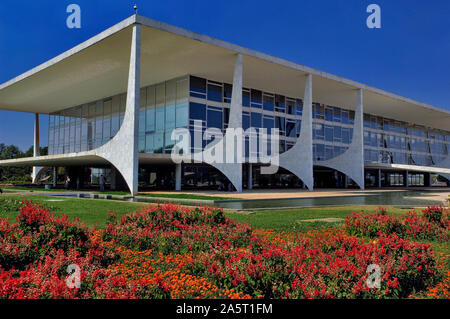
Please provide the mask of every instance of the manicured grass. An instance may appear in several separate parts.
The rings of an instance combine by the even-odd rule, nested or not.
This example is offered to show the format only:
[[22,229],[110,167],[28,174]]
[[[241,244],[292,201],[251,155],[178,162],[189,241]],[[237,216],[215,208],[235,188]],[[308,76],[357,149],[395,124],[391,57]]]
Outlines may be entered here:
[[151,193],[153,194],[138,194],[138,196],[151,197],[169,198],[184,199],[188,199],[209,200],[235,200],[240,198],[233,198],[216,196],[200,195],[180,193],[173,193],[155,194]]
[[38,187],[16,186],[13,187],[9,186],[10,187],[2,188],[3,191],[15,192],[13,191],[21,191],[40,192],[68,192],[67,190],[63,188],[59,189],[47,189]]
[[[278,231],[297,231],[304,232],[315,229],[334,227],[342,225],[345,221],[331,222],[320,221],[308,222],[302,222],[301,220],[328,218],[339,218],[344,219],[353,212],[359,212],[364,211],[369,213],[373,213],[379,207],[375,206],[344,206],[340,207],[330,207],[304,208],[277,210],[255,210],[250,213],[245,211],[239,212],[227,212],[226,216],[239,222],[244,222],[255,228],[261,228],[272,229]],[[410,209],[403,209],[391,207],[387,207],[388,213],[405,213]]]
[[[93,199],[70,198],[46,196],[34,196],[27,196],[26,198],[38,202],[44,203],[56,209],[56,213],[62,214],[63,213],[71,219],[75,217],[79,217],[80,221],[84,222],[89,226],[93,226],[97,224],[98,228],[103,228],[106,224],[108,211],[113,211],[118,213],[118,216],[122,216],[126,213],[141,209],[142,206],[149,205],[145,203],[124,202],[120,201]],[[10,222],[14,222],[19,212],[15,211],[13,212],[0,212],[0,217],[7,217]],[[25,198],[23,196],[2,195],[0,199],[6,198],[21,199]]]
[[[344,221],[332,222],[317,221],[311,222],[301,222],[301,220],[324,218],[338,218],[345,219],[345,217],[353,212],[359,212],[363,210],[367,212],[375,212],[377,206],[346,206],[344,207],[302,208],[278,210],[256,210],[250,213],[245,211],[241,212],[226,211],[226,215],[230,218],[239,222],[244,222],[255,228],[266,228],[273,229],[277,231],[299,231],[304,232],[314,229],[327,228],[342,225]],[[100,229],[105,226],[108,212],[115,211],[120,216],[128,212],[137,210],[150,203],[139,203],[96,199],[68,198],[60,197],[31,195],[26,197],[35,201],[45,203],[49,206],[54,206],[57,212],[66,214],[69,218],[78,217],[88,225],[91,226],[97,224]],[[9,218],[10,222],[14,221],[19,211],[16,212],[0,213],[0,216]],[[407,213],[407,209],[388,207],[388,213]],[[147,194],[151,197],[173,195],[173,198],[184,198],[174,196],[191,195],[189,194]],[[0,198],[8,198],[23,199],[25,196],[11,195],[2,195]],[[208,196],[193,195],[189,198],[197,199]]]
[[18,187],[13,186],[15,187],[10,187],[2,188],[3,191],[10,192],[20,191],[41,192],[53,192],[57,193],[70,192],[91,192],[97,194],[123,195],[130,195],[130,193],[125,191],[113,191],[109,190],[104,192],[100,192],[94,189],[83,190],[79,190],[71,189],[67,190],[63,188],[57,188],[47,189],[38,187],[16,186]]

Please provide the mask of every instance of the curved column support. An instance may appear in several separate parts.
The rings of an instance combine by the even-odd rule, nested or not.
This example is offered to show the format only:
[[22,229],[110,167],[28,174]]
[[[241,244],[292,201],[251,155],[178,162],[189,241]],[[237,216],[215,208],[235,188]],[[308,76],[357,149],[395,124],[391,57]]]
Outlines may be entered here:
[[[235,63],[233,79],[232,93],[228,128],[237,129],[242,129],[242,68],[242,54],[237,54]],[[235,156],[235,160],[234,163],[212,163],[210,164],[225,175],[237,190],[237,192],[242,192],[242,163],[240,159]],[[227,131],[224,139],[233,138],[233,132],[229,132]],[[224,151],[225,155],[227,150],[225,146]]]
[[313,149],[312,138],[313,140],[312,131],[312,75],[308,74],[307,76],[304,95],[302,119],[301,122],[301,131],[295,145],[291,149],[279,155],[279,166],[291,172],[304,182],[308,190],[312,191],[314,186],[313,171]]
[[126,106],[123,122],[117,134],[105,144],[94,150],[94,154],[107,160],[121,173],[127,184],[132,195],[136,195],[138,188],[138,169],[139,165],[138,142],[138,122],[140,99],[140,62],[141,40],[141,26],[138,24],[133,25],[128,84]]
[[361,189],[365,189],[364,178],[364,155],[363,112],[363,93],[362,89],[359,89],[357,95],[357,104],[355,114],[353,133],[352,141],[347,151],[344,153],[336,157],[329,160],[321,161],[317,162],[318,165],[335,169],[345,174],[353,180]]
[[33,182],[34,184],[38,183],[42,176],[42,174],[51,169],[51,167],[33,167],[34,170],[35,168],[35,176],[33,178]]

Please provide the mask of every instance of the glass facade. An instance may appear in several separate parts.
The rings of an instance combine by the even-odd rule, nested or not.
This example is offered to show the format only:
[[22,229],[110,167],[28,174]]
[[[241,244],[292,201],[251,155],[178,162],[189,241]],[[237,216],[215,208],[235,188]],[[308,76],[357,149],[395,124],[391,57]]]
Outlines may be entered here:
[[[126,101],[126,94],[120,94],[115,96],[74,107],[50,114],[49,119],[49,154],[59,154],[92,150],[108,142],[118,131],[123,121]],[[170,139],[173,128],[179,127],[187,127],[188,121],[188,76],[181,78],[175,79],[141,89],[141,101],[139,117],[139,152],[154,153],[169,153],[174,143]]]
[[[210,127],[219,128],[224,134],[228,124],[232,89],[232,85],[193,76],[185,76],[141,89],[141,102],[139,116],[139,153],[170,153],[175,141],[171,140],[172,131],[176,128],[184,127],[190,130],[193,138],[195,130],[201,130],[193,125],[195,120],[201,121],[203,128]],[[446,157],[450,148],[450,132],[438,131],[364,113],[364,150],[365,162],[406,164],[427,166],[437,164]],[[114,96],[50,114],[49,121],[49,154],[58,154],[91,150],[105,144],[117,133],[123,120],[126,100],[126,93]],[[303,102],[299,97],[282,95],[275,92],[267,92],[252,88],[243,88],[243,129],[254,128],[278,129],[280,135],[279,152],[283,153],[294,145],[300,133],[302,120]],[[313,102],[313,159],[320,166],[320,161],[330,159],[345,152],[352,140],[355,113],[343,107],[331,106]],[[248,136],[245,142],[247,156],[249,153]],[[193,152],[200,151],[192,148]],[[203,147],[207,146],[204,140]]]
[[450,132],[440,131],[390,119],[375,116],[368,114],[364,114],[364,150],[365,162],[374,163],[401,164],[416,165],[423,166],[438,165],[447,155],[450,148]]
[[[243,88],[243,129],[246,130],[250,127],[259,128],[266,128],[269,134],[271,129],[278,128],[280,136],[279,152],[282,153],[290,149],[295,143],[300,133],[303,107],[303,102],[300,98],[281,95],[273,92],[266,92],[250,88]],[[327,160],[343,153],[351,142],[353,132],[354,112],[337,107],[332,107],[317,103],[313,104],[313,149],[315,161]],[[224,134],[227,127],[231,100],[232,85],[227,83],[221,83],[202,78],[191,76],[190,80],[189,127],[192,135],[195,130],[194,121],[198,120],[202,121],[203,127],[215,127],[221,129]],[[246,139],[246,154],[249,154],[249,143]],[[261,154],[250,154],[256,156]]]

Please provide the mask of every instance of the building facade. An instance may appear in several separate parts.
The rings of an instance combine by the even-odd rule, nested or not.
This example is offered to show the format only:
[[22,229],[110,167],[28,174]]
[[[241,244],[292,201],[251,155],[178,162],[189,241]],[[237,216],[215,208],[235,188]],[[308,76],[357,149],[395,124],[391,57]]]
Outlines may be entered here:
[[[124,183],[135,194],[139,181],[147,187],[194,188],[202,187],[230,189],[230,185],[239,192],[244,188],[263,187],[350,187],[431,186],[438,175],[443,180],[450,178],[450,112],[357,83],[168,25],[140,16],[132,16],[96,37],[39,67],[0,86],[0,108],[49,114],[49,155],[10,161],[1,161],[0,165],[102,167],[114,172],[111,179],[122,176]],[[202,134],[208,128],[216,128],[225,134],[229,127],[265,129],[269,132],[276,130],[279,137],[278,152],[271,151],[269,141],[267,155],[279,154],[279,170],[272,174],[261,174],[263,163],[248,160],[250,155],[261,155],[261,146],[251,148],[248,136],[243,141],[245,158],[243,163],[210,165],[202,162],[178,164],[172,161],[170,155],[177,141],[171,138],[174,129],[185,128],[194,136],[199,122]],[[40,81],[67,82],[64,74],[72,70],[62,62],[91,70],[70,83],[54,85],[50,91]],[[127,42],[131,51],[114,54],[108,52],[113,46],[125,47]],[[200,148],[192,142],[191,152],[203,152],[209,143],[205,139]],[[17,98],[21,90],[32,90],[29,98]],[[63,98],[63,93],[71,86],[74,92]],[[88,83],[100,83],[98,91]]]

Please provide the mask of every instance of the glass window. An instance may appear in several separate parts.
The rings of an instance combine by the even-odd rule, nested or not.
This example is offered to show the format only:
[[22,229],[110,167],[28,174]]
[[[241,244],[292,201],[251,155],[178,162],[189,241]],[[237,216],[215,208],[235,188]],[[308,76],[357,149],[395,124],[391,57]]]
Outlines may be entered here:
[[274,110],[274,97],[271,95],[264,94],[263,97],[263,109],[269,111],[273,112]]
[[286,108],[287,114],[294,115],[296,114],[295,105],[295,100],[287,98],[286,99]]
[[120,114],[120,97],[115,95],[112,99],[112,103],[111,126],[111,137],[115,136],[119,130],[120,126],[120,118],[119,120]]
[[291,137],[296,137],[296,123],[297,122],[288,120],[286,123],[286,136]]
[[275,111],[277,112],[284,113],[286,112],[285,97],[281,95],[275,95]]
[[283,117],[276,116],[275,119],[275,128],[278,128],[279,130],[280,135],[285,135],[285,118]]
[[146,118],[145,131],[148,132],[152,132],[155,130],[156,104],[156,88],[155,86],[151,86],[147,88],[147,101]]
[[262,107],[262,93],[261,91],[252,89],[251,92],[251,107],[260,108]]
[[341,115],[341,122],[344,124],[349,124],[350,120],[349,119],[349,112],[346,110],[342,110]]
[[301,120],[297,120],[296,122],[296,126],[297,138],[300,134],[301,130]]
[[155,126],[157,131],[159,132],[164,131],[165,127],[165,115],[164,108],[160,108],[156,109],[156,124]]
[[154,153],[163,153],[164,141],[164,133],[160,132],[158,134],[158,132],[154,134]]
[[325,125],[325,129],[324,127],[325,133],[325,140],[331,142],[333,142],[333,134],[334,130],[333,126]]
[[251,115],[251,127],[260,128],[262,127],[262,117],[260,113],[256,113],[252,112]]
[[109,99],[104,101],[104,107],[103,126],[103,144],[104,144],[110,139],[111,133],[111,124],[112,104],[112,99]]
[[243,112],[243,117],[242,121],[243,129],[244,131],[248,129],[250,126],[250,114],[247,112]]
[[250,92],[248,90],[244,89],[243,88],[242,97],[242,102],[243,106],[248,107],[250,106]]
[[333,109],[329,107],[326,107],[325,110],[325,120],[328,121],[333,121]]
[[263,118],[263,128],[266,128],[267,130],[267,134],[270,134],[272,130],[274,127],[274,117],[272,116],[266,116],[266,114]]
[[223,86],[223,92],[224,102],[227,103],[231,103],[232,93],[232,85],[230,84],[224,83]]
[[336,125],[335,127],[334,125],[333,140],[336,142],[341,142],[342,140],[342,131],[341,127]]
[[145,138],[145,152],[148,153],[153,153],[154,149],[154,146],[153,141],[154,135],[152,134],[147,134]]
[[190,79],[190,96],[195,97],[201,98],[205,98],[206,96],[206,80],[202,78],[191,76]]
[[212,127],[222,129],[222,112],[217,110],[208,109],[207,114],[207,127]]
[[174,128],[175,126],[175,105],[170,105],[166,106],[166,115],[165,113],[166,128]]
[[208,83],[208,95],[207,99],[211,101],[222,102],[222,87],[217,84],[209,82]]
[[341,122],[341,109],[337,107],[334,107],[333,110],[333,121],[336,122]]
[[103,133],[103,103],[104,102],[101,101],[97,102],[95,107],[96,113],[95,135],[95,138],[94,143],[95,147],[99,147],[102,143]]
[[88,150],[88,122],[89,112],[89,108],[87,104],[86,104],[82,106],[82,112],[81,117],[82,115],[81,132],[81,151],[85,151]]
[[176,110],[176,126],[177,128],[182,127],[187,127],[188,125],[188,121],[189,117],[188,112],[188,106],[187,104],[183,104],[181,105],[177,105]]
[[300,99],[296,99],[296,111],[297,115],[302,116],[303,106],[303,101]]
[[322,124],[314,123],[316,124],[313,124],[314,129],[313,132],[313,139],[317,139],[322,140],[324,139],[324,128]]
[[192,102],[190,102],[189,107],[189,118],[193,120],[201,120],[206,121],[206,105]]
[[318,103],[313,103],[313,118],[320,119],[324,120],[324,107]]

